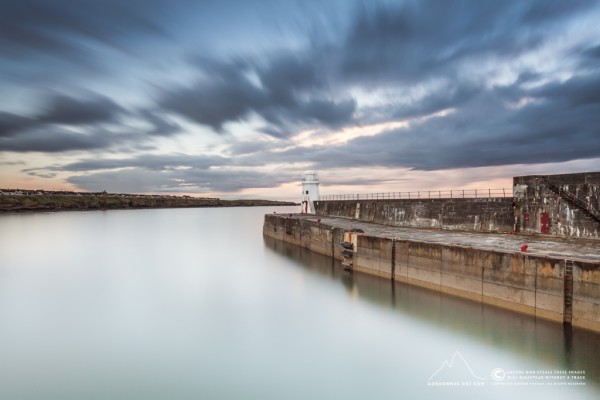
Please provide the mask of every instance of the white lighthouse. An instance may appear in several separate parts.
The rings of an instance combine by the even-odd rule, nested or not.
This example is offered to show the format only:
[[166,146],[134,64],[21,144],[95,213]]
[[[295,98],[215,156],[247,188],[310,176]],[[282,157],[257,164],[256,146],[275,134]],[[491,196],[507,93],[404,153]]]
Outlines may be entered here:
[[302,194],[301,213],[315,213],[315,206],[314,202],[319,200],[319,181],[316,171],[312,171],[306,173],[302,181]]

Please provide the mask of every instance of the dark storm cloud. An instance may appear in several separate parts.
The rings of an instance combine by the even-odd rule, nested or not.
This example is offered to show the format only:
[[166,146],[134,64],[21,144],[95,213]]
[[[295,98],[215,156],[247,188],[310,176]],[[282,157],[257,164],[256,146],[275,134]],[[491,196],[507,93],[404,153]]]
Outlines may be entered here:
[[[360,137],[341,146],[325,147],[296,148],[285,152],[273,153],[266,160],[278,162],[310,161],[319,169],[363,166],[408,167],[421,170],[432,170],[456,168],[555,162],[600,157],[600,135],[598,131],[600,124],[600,74],[592,76],[573,78],[560,84],[550,83],[538,89],[527,91],[515,86],[500,88],[479,92],[450,114],[413,123],[407,128],[391,130],[373,137]],[[514,105],[514,99],[527,98],[530,102],[519,106]]]
[[150,150],[155,148],[149,138],[153,133],[140,130],[134,130],[126,126],[119,126],[115,129],[106,129],[100,126],[87,126],[84,133],[67,128],[50,124],[42,124],[34,128],[24,131],[13,137],[0,137],[0,151],[27,153],[32,152],[59,153],[77,151],[97,151],[101,150],[109,152],[130,152],[138,150]]
[[94,69],[97,62],[93,49],[99,45],[123,52],[135,52],[135,48],[130,44],[144,37],[163,38],[167,36],[164,29],[156,22],[167,2],[154,1],[100,2],[91,0],[67,1],[39,0],[4,0],[1,5],[0,20],[0,55],[6,59],[12,59],[18,62],[25,58],[35,59],[43,63],[36,67],[30,64],[24,73],[29,73],[34,67],[38,74],[44,74],[43,64],[54,63],[65,65],[65,62],[81,64]]
[[597,45],[597,46],[590,48],[583,52],[584,56],[594,59],[600,60],[600,45]]
[[119,115],[125,113],[123,109],[110,99],[104,96],[95,95],[87,99],[78,99],[60,94],[56,94],[49,97],[47,101],[47,109],[35,116],[26,116],[0,111],[0,138],[3,137],[15,136],[28,130],[31,130],[52,124],[78,125],[83,124],[92,124],[102,122],[113,122],[117,119]]
[[171,136],[181,132],[182,130],[181,126],[178,124],[160,116],[158,112],[150,110],[143,110],[138,113],[142,119],[151,124],[152,128],[148,133],[148,134],[156,136]]
[[164,93],[159,103],[163,107],[169,110],[180,114],[195,122],[209,126],[218,131],[222,131],[222,126],[225,122],[241,120],[247,116],[251,110],[262,108],[267,101],[261,90],[252,84],[244,74],[243,67],[232,65],[223,64],[220,68],[214,68],[206,69],[207,77],[192,87],[169,90]]
[[33,119],[19,115],[11,113],[5,112],[0,111],[0,138],[12,136],[23,130],[35,125],[36,121]]
[[600,74],[594,74],[596,75],[576,76],[562,83],[550,83],[532,93],[539,96],[560,104],[561,106],[568,107],[574,111],[589,111],[588,107],[592,107],[596,109],[600,106]]
[[365,4],[356,15],[353,23],[343,42],[340,54],[342,72],[346,77],[358,80],[410,82],[438,75],[455,78],[459,72],[459,63],[476,57],[493,56],[502,57],[513,56],[541,45],[547,39],[553,26],[594,5],[593,1],[577,1],[573,2],[553,1],[522,2],[516,1],[499,2],[495,1],[445,1],[426,0],[422,1],[408,1],[398,5]]
[[85,124],[91,124],[99,122],[108,122],[113,120],[124,110],[108,97],[96,95],[89,99],[79,99],[60,94],[52,97],[49,102],[48,107],[42,114],[37,116],[38,123],[52,123],[72,125]]
[[31,176],[49,179],[55,178],[57,174],[55,173],[43,173],[34,171],[27,172],[27,174]]
[[[160,110],[143,109],[130,111],[122,107],[106,96],[88,93],[87,97],[77,98],[59,94],[47,95],[46,108],[35,116],[31,117],[0,111],[0,151],[27,152],[34,151],[56,153],[65,151],[102,149],[117,150],[124,144],[128,143],[131,147],[140,148],[153,137],[164,136],[172,136],[183,131],[178,124],[163,116]],[[131,128],[122,121],[123,116],[134,117],[139,121],[145,121],[150,127],[149,129]],[[107,123],[116,127],[112,131],[102,127]],[[72,131],[75,127],[81,128],[86,132]],[[63,125],[70,126],[66,129]]]
[[[225,123],[245,120],[253,112],[264,118],[270,125],[262,131],[276,137],[284,137],[290,134],[300,126],[308,126],[318,124],[333,128],[352,122],[357,103],[347,96],[337,99],[330,97],[324,80],[315,69],[314,65],[295,56],[282,54],[262,63],[256,63],[250,60],[246,61],[219,62],[203,59],[195,62],[205,76],[192,87],[166,90],[159,101],[160,106],[198,123],[212,127],[216,132],[221,132]],[[258,82],[251,79],[253,73]]]
[[273,103],[284,105],[294,103],[294,94],[299,91],[308,91],[312,89],[322,89],[326,83],[326,71],[319,70],[319,66],[311,59],[312,54],[292,54],[280,53],[267,60],[266,65],[259,65],[256,71],[262,85],[268,93]]
[[0,138],[0,151],[27,152],[41,152],[54,153],[78,150],[94,150],[106,148],[115,144],[119,141],[111,135],[101,133],[91,134],[83,134],[61,129],[47,127],[36,129],[19,134],[17,138]]
[[[367,110],[382,115],[381,119],[420,117],[451,108],[453,112],[445,116],[412,123],[409,128],[391,131],[372,137],[361,137],[341,146],[297,148],[281,153],[271,153],[273,162],[313,161],[315,168],[370,166],[409,167],[426,170],[482,166],[566,161],[583,158],[600,157],[600,136],[597,131],[600,121],[600,87],[597,74],[573,78],[563,83],[552,82],[537,89],[525,90],[522,85],[544,78],[533,72],[525,71],[512,86],[487,88],[475,85],[456,72],[459,64],[469,60],[476,64],[480,57],[517,55],[543,44],[549,29],[594,3],[584,1],[568,4],[556,2],[520,3],[477,2],[442,3],[427,2],[408,2],[404,7],[375,7],[358,14],[339,53],[341,61],[338,75],[352,82],[393,83],[427,82],[431,78],[442,77],[454,82],[429,93],[421,99],[396,106],[392,104]],[[594,57],[596,48],[591,48],[578,56],[582,58]],[[516,104],[520,100],[526,100],[524,104]]]
[[[204,72],[204,78],[193,86],[165,91],[160,102],[163,107],[221,132],[225,123],[246,120],[254,111],[269,124],[260,130],[274,137],[283,138],[307,126],[334,128],[356,123],[356,101],[344,93],[346,87],[352,85],[367,87],[378,85],[416,84],[435,78],[458,81],[453,88],[427,96],[424,100],[396,108],[371,110],[381,121],[425,115],[460,105],[479,90],[461,83],[465,61],[475,63],[486,57],[513,57],[540,46],[548,39],[548,33],[554,26],[591,6],[594,2],[580,1],[569,3],[550,1],[528,2],[468,2],[409,1],[399,4],[366,3],[357,8],[347,31],[333,43],[326,43],[316,36],[306,50],[292,53],[285,51],[245,60],[215,61],[202,57],[194,62]],[[361,113],[367,120],[370,115]]]
[[[254,142],[237,142],[238,129],[224,139],[234,157],[138,156],[122,161],[95,159],[30,171],[41,175],[61,171],[80,174],[71,181],[83,187],[128,183],[149,191],[195,187],[199,190],[235,190],[266,185],[250,166],[312,162],[316,169],[375,166],[406,167],[425,170],[494,165],[564,161],[599,156],[599,43],[590,41],[589,20],[577,27],[578,19],[598,12],[597,1],[462,1],[342,2],[324,12],[318,2],[305,4],[320,9],[297,17],[285,12],[279,33],[290,33],[285,24],[318,13],[326,29],[309,29],[293,33],[290,44],[266,49],[229,19],[225,23],[248,51],[204,45],[219,38],[217,24],[204,17],[202,27],[188,25],[193,2],[137,1],[80,2],[4,1],[0,15],[0,75],[40,76],[39,98],[47,98],[46,108],[19,113],[0,112],[0,152],[124,151],[150,146],[157,137],[169,138],[185,131],[176,121],[178,116],[223,134],[230,123],[262,120],[264,126],[246,128],[266,135]],[[357,138],[342,145],[296,147],[290,137],[304,129],[315,129],[315,137],[341,128],[402,120],[410,120],[410,127]],[[70,81],[69,73],[90,68],[117,71],[111,84],[120,88],[109,97],[87,93],[82,96],[48,95],[46,91],[87,87],[89,74]],[[155,103],[140,107],[126,102],[137,89],[149,87]],[[285,172],[268,176],[276,185],[297,176]],[[144,85],[128,87],[125,80],[139,72]],[[165,49],[166,28],[178,37]],[[215,11],[216,4],[202,3],[203,16]],[[151,61],[164,58],[161,72]],[[220,15],[222,19],[232,11],[229,6]],[[242,1],[235,8],[253,7]],[[444,110],[450,113],[431,117]],[[550,68],[537,68],[547,62]]]
[[112,191],[177,191],[232,192],[249,188],[271,188],[298,178],[298,171],[282,168],[272,172],[258,172],[244,167],[263,166],[262,161],[249,157],[232,159],[216,155],[204,155],[194,156],[183,154],[151,155],[146,154],[122,159],[87,159],[63,165],[52,165],[40,168],[26,168],[21,172],[43,176],[60,172],[85,173],[71,177],[68,181],[86,190],[106,189]]
[[281,172],[274,174],[267,174],[255,171],[223,170],[203,169],[155,171],[141,168],[134,168],[118,172],[106,171],[68,177],[68,182],[73,184],[82,189],[91,191],[104,190],[115,192],[154,192],[158,191],[173,192],[234,192],[249,188],[273,188],[285,183],[298,179],[295,173]]
[[393,106],[395,111],[387,113],[395,118],[400,119],[412,118],[430,115],[447,109],[460,107],[470,100],[480,92],[480,89],[469,84],[459,85],[453,84],[433,92],[426,96],[422,99],[404,106]]
[[146,170],[157,171],[163,171],[175,169],[182,167],[204,170],[214,166],[221,166],[229,163],[229,159],[219,156],[193,156],[182,154],[172,154],[170,155],[144,155],[123,159],[88,159],[63,165],[52,166],[36,169],[27,169],[23,171],[39,170],[52,171],[60,171],[79,172],[103,170],[129,168],[142,168]]

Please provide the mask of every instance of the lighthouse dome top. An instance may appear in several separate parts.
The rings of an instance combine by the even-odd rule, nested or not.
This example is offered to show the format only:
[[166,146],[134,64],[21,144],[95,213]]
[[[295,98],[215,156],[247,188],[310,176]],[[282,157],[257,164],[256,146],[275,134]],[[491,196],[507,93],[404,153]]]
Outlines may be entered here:
[[306,172],[304,179],[303,177],[303,182],[318,182],[318,176],[316,171],[310,171]]

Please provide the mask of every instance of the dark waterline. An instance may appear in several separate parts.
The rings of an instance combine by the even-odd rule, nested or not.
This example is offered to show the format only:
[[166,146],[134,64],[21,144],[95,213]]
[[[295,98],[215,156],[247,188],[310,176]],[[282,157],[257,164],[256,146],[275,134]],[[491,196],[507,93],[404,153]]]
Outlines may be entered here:
[[[350,275],[326,257],[262,237],[262,222],[264,213],[296,211],[297,208],[178,209],[8,215],[0,217],[0,399],[294,399],[437,398],[448,396],[499,398],[599,398],[600,336],[584,330],[563,331],[563,326],[449,296],[361,274]],[[499,367],[504,371],[574,369],[586,371],[585,387],[521,386],[495,386],[489,374]],[[484,387],[429,387],[430,377],[485,383]],[[466,361],[447,371],[443,364],[458,353]]]

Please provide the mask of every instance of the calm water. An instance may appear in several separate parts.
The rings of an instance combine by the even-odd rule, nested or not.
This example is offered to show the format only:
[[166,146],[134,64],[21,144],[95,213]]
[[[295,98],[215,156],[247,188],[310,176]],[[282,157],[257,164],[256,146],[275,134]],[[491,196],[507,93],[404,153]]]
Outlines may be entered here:
[[[368,399],[473,397],[547,399],[568,398],[600,398],[600,336],[583,330],[564,331],[562,326],[377,278],[344,272],[330,259],[262,237],[262,215],[287,208],[238,208],[234,209],[191,209],[73,212],[0,216],[0,399]],[[584,371],[569,375],[586,379],[544,378],[558,370]],[[586,382],[586,386],[557,386],[568,382]]]

